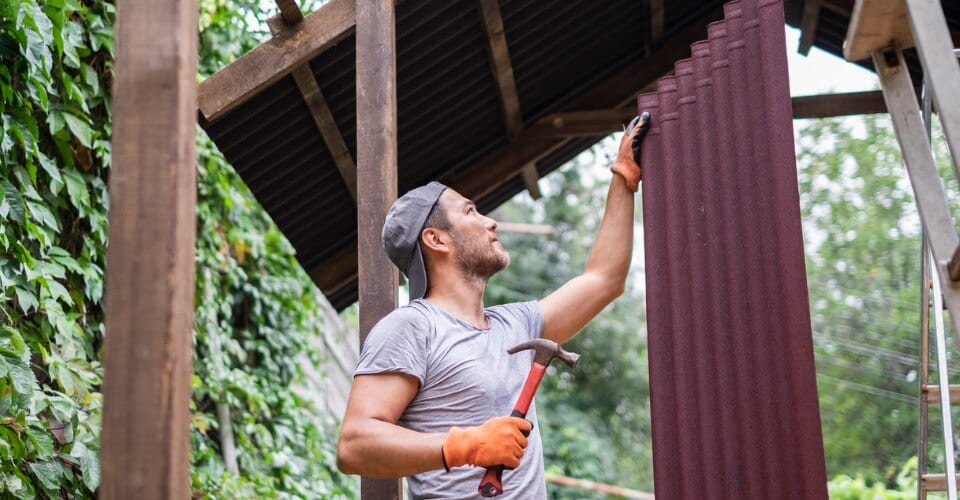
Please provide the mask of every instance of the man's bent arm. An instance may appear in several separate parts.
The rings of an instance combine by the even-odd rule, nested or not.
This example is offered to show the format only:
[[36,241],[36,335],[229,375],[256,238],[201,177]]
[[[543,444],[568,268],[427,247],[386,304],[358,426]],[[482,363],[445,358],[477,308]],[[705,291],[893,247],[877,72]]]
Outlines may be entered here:
[[[613,175],[608,192],[605,212],[593,246],[588,256],[584,273],[574,278],[540,301],[544,317],[542,337],[561,343],[570,339],[609,304],[623,293],[633,251],[633,222],[635,194],[621,175]],[[616,162],[624,162],[639,173],[639,168],[634,161],[631,146],[634,136],[639,131],[637,126],[630,135],[624,134]]]
[[396,424],[400,416],[419,389],[419,382],[412,376],[399,373],[385,373],[373,375],[358,375],[354,379],[341,429],[337,455],[338,466],[343,472],[371,477],[402,477],[430,470],[443,468],[441,449],[447,433],[422,433],[407,429]]

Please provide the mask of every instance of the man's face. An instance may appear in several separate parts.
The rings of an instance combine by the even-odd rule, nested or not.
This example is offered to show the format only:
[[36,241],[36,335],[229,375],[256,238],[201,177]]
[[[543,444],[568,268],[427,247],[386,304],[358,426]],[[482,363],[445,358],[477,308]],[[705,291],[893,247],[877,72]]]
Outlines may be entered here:
[[476,277],[486,280],[497,272],[507,267],[510,262],[510,255],[502,246],[495,231],[497,226],[494,220],[479,213],[471,201],[451,189],[447,189],[441,196],[451,227],[449,232],[454,244],[454,256],[458,266],[467,276]]

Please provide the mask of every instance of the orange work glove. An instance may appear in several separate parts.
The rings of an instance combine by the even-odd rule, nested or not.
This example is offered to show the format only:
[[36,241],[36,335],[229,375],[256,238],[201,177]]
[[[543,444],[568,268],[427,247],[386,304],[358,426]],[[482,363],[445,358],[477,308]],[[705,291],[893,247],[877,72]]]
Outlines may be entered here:
[[533,426],[531,422],[521,418],[504,416],[490,419],[480,426],[463,428],[452,426],[442,446],[442,457],[446,469],[467,465],[486,467],[502,465],[511,468],[517,467],[528,443],[524,433],[529,433]]
[[627,185],[633,192],[637,192],[639,188],[639,182],[642,178],[642,171],[640,165],[640,146],[650,126],[650,112],[643,112],[639,117],[633,120],[623,136],[618,151],[618,155],[611,169],[615,173],[623,177]]

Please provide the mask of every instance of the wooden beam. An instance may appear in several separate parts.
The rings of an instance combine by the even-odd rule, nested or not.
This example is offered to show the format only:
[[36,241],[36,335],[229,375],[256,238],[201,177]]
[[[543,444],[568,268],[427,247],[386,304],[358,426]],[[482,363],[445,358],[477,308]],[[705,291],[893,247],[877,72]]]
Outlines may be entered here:
[[619,130],[624,130],[625,126],[638,112],[631,107],[621,108],[564,112],[551,114],[537,121],[525,131],[525,137],[540,139],[546,138],[559,139],[574,137],[585,137],[606,135]]
[[[921,478],[920,485],[921,489],[925,491],[947,491],[947,482],[945,474],[924,474]],[[958,478],[958,485],[960,485],[960,478]]]
[[[393,0],[364,0],[357,3],[356,66],[357,145],[359,298],[360,302],[360,343],[361,347],[374,325],[397,307],[398,283],[398,271],[388,258],[382,247],[381,232],[387,211],[397,196],[397,91],[396,22]],[[361,481],[361,499],[397,499],[401,497],[399,479],[376,479],[364,477]]]
[[852,14],[843,48],[844,57],[849,61],[855,61],[869,58],[873,52],[883,49],[896,43],[903,49],[913,47],[914,43],[911,31],[905,2],[901,0],[858,0],[855,5]]
[[[501,106],[508,138],[511,142],[516,141],[523,127],[523,122],[515,80],[503,23],[498,0],[476,0],[477,7],[486,36],[486,42],[491,70],[500,96]],[[534,163],[529,163],[521,168],[523,180],[526,188],[534,199],[539,199],[541,196],[537,181],[539,177]]]
[[664,0],[649,0],[649,14],[651,30],[650,39],[651,43],[655,45],[659,43],[662,39],[664,34],[664,21],[665,17],[664,4]]
[[200,83],[199,88],[199,108],[206,120],[212,123],[271,84],[277,81],[327,48],[337,43],[354,30],[356,17],[355,0],[331,0],[319,9],[296,24],[284,30]]
[[[347,146],[325,99],[308,62],[294,68],[291,73],[334,162],[346,186],[355,202],[357,198],[356,187],[356,166]],[[267,23],[271,33],[275,36],[288,28],[290,24],[283,16],[284,8],[290,9],[289,4],[297,5],[291,0],[277,0],[282,14],[268,18]],[[301,13],[300,19],[304,18]]]
[[[291,73],[334,162],[346,186],[355,202],[357,198],[356,187],[356,166],[347,146],[308,62],[294,68]],[[271,32],[275,36],[289,28],[290,24],[283,16],[284,8],[291,10],[290,3],[299,12],[293,0],[276,0],[281,10],[281,14],[268,19],[267,24]],[[296,18],[292,14],[288,17]],[[304,19],[301,13],[300,20]]]
[[819,0],[805,0],[802,17],[800,25],[801,35],[798,47],[798,52],[802,55],[807,56],[814,43],[819,20],[820,4]]
[[356,202],[357,196],[357,169],[353,159],[313,73],[307,63],[293,70],[293,76],[306,104],[310,111],[315,123],[321,134],[339,172],[347,188]]
[[794,119],[820,118],[883,113],[888,111],[881,91],[865,91],[859,92],[802,96],[792,97],[793,115]]
[[107,250],[104,353],[103,412],[100,499],[181,499],[190,497],[188,466],[194,301],[194,267],[196,188],[195,149],[198,10],[193,0],[156,0],[149,2],[117,2],[114,119],[110,179],[109,242]]
[[275,0],[280,11],[280,15],[283,21],[288,25],[293,25],[303,20],[304,18],[303,14],[300,9],[295,0]]
[[[922,387],[922,393],[928,403],[935,404],[939,404],[940,400],[939,385],[928,385]],[[960,385],[949,385],[949,394],[951,404],[955,404],[960,403]]]
[[651,500],[655,499],[654,494],[618,486],[554,474],[546,473],[546,482],[562,486],[596,492],[611,496],[630,499]]

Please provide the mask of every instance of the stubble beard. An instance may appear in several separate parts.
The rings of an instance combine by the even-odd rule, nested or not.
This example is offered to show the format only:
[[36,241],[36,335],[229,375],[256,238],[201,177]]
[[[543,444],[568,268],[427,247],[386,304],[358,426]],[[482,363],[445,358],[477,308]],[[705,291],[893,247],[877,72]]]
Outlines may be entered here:
[[479,239],[472,239],[464,237],[455,231],[451,231],[451,235],[457,247],[456,262],[465,279],[484,283],[495,274],[504,269],[510,264],[511,260],[509,253],[503,248],[498,249],[485,246]]

